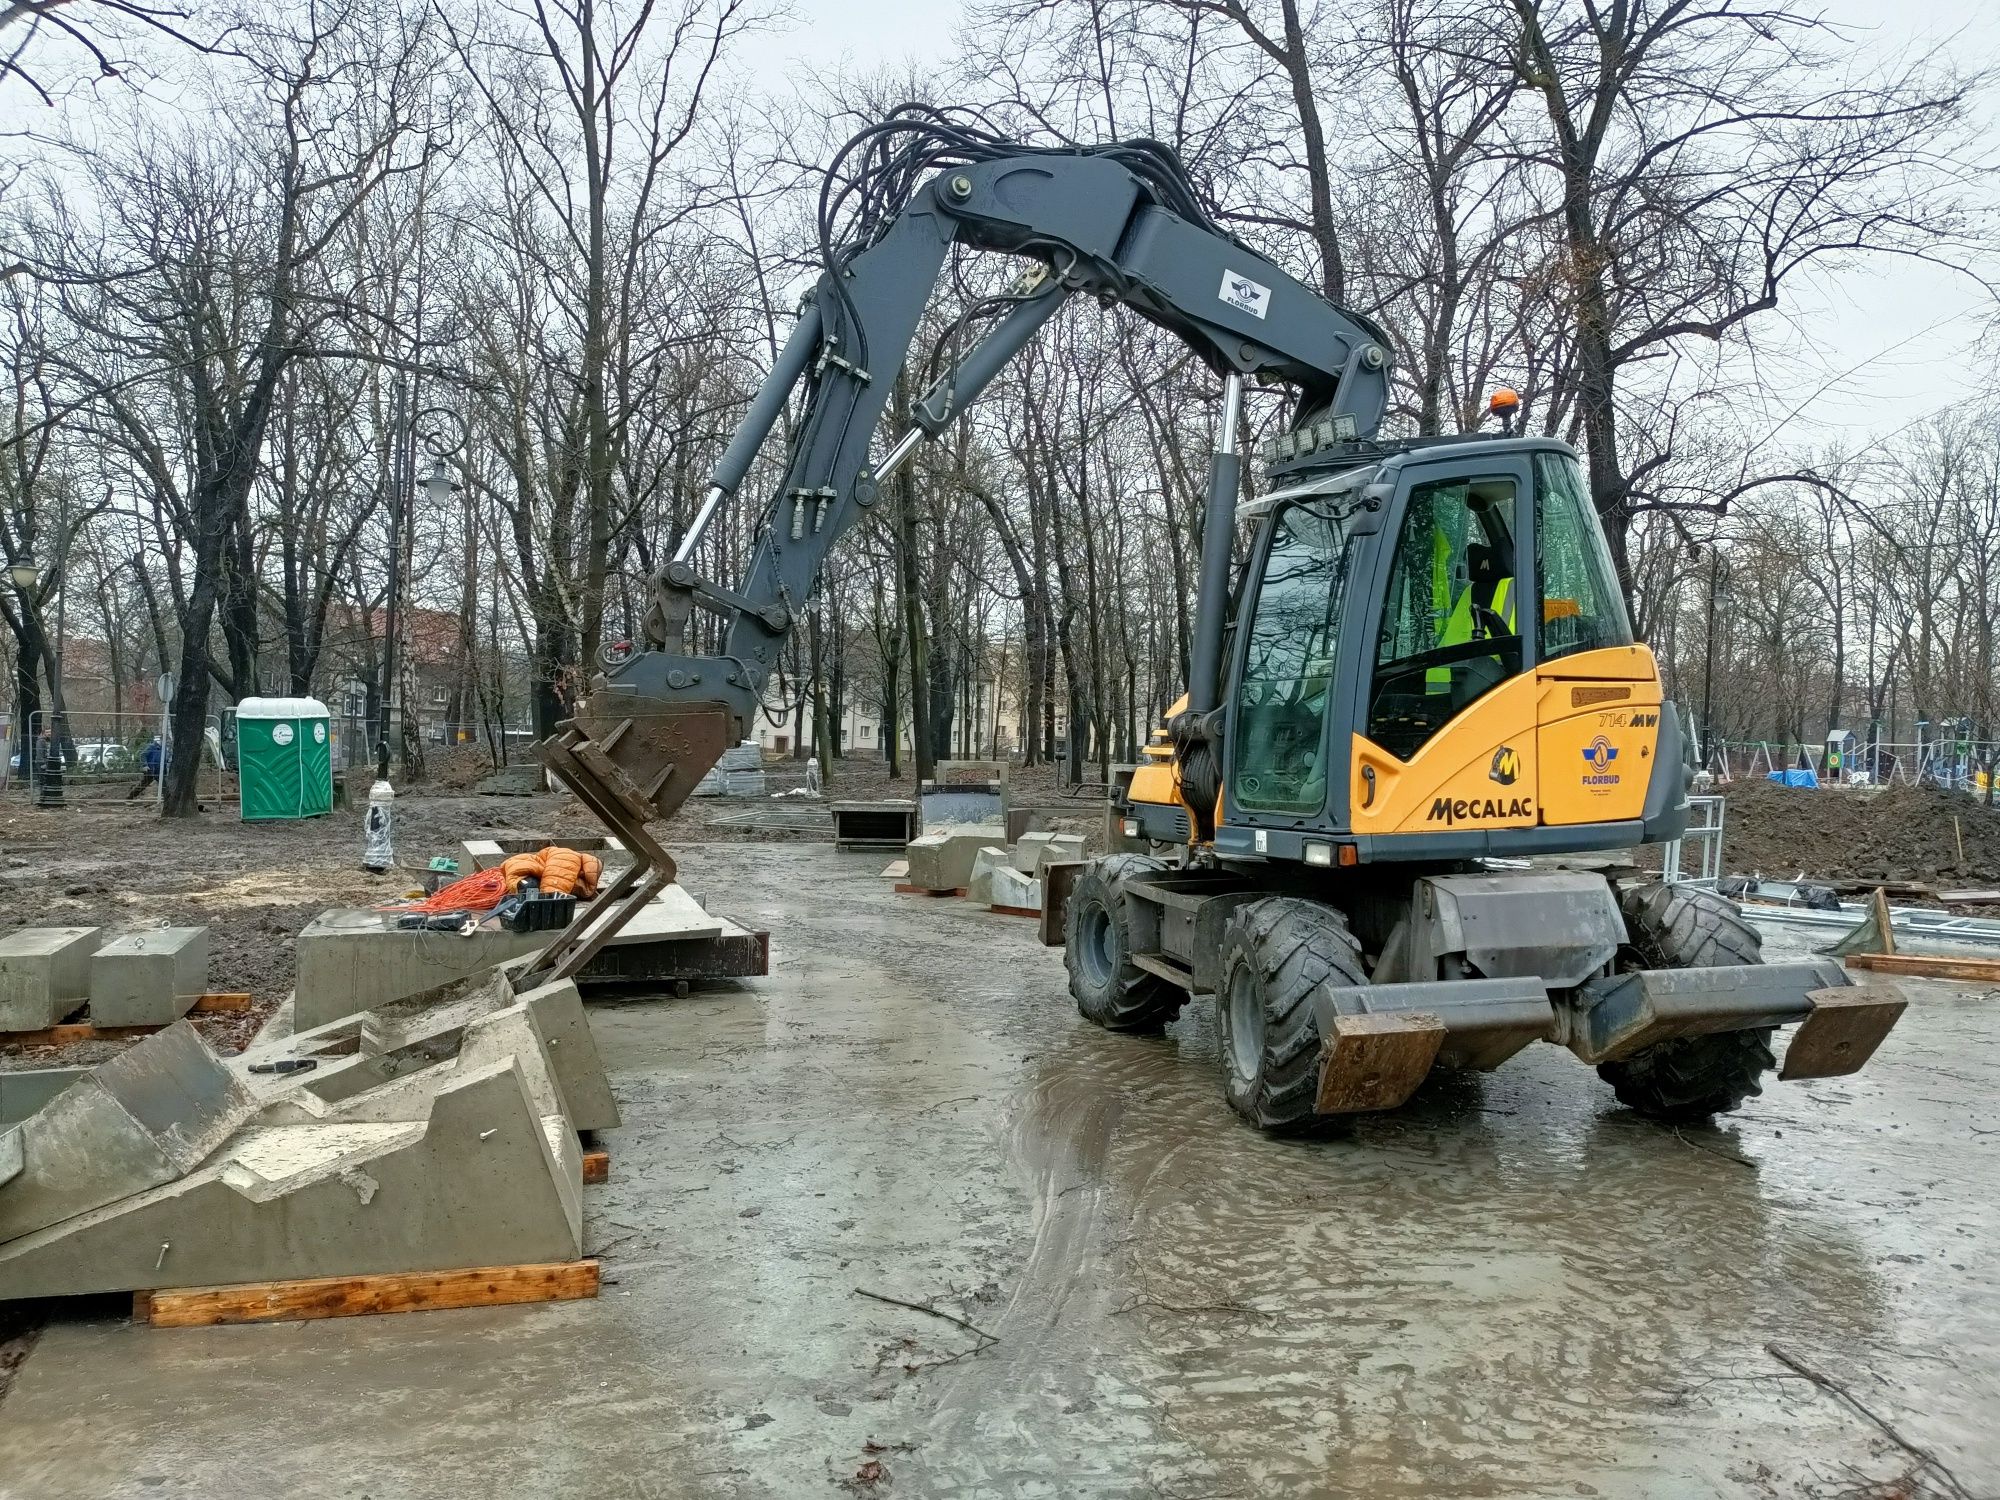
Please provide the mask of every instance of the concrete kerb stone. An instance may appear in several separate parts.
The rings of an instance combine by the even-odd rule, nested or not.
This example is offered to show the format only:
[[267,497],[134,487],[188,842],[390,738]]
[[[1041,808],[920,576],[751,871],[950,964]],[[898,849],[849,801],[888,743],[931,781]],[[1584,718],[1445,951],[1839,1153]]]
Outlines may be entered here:
[[994,830],[989,827],[955,825],[923,835],[907,845],[905,855],[908,865],[907,883],[925,890],[942,891],[968,887],[979,850],[995,843]]
[[988,845],[977,850],[966,888],[968,899],[982,905],[992,905],[995,873],[1009,867],[1010,852],[1002,846]]
[[395,929],[393,913],[336,910],[323,913],[304,929],[296,943],[297,974],[293,1019],[295,1030],[310,1030],[347,1015],[373,1009],[483,974],[501,962],[540,950],[550,940],[550,934],[478,930],[469,935]]
[[450,1074],[423,1120],[377,1122],[354,1118],[364,1101],[308,1124],[245,1127],[200,1167],[180,1179],[0,1243],[0,1299],[333,1275],[357,1275],[575,1259],[582,1251],[576,1205],[581,1186],[581,1154],[564,1117],[537,1115],[518,1054]]
[[49,1028],[89,999],[91,962],[100,943],[101,929],[94,927],[43,927],[21,929],[0,940],[0,1031],[31,1031]]
[[992,871],[990,905],[1023,910],[1039,911],[1042,898],[1042,885],[1040,880],[1024,874],[1009,865],[1003,865]]
[[90,976],[90,1016],[100,1026],[166,1025],[182,1017],[208,986],[208,933],[205,927],[169,927],[120,936],[98,948],[92,960]]
[[23,1235],[175,1179],[190,1171],[256,1111],[260,1103],[186,1021],[142,1040],[72,1083],[40,1110],[10,1129],[18,1144],[19,1171],[0,1188],[0,1241]]

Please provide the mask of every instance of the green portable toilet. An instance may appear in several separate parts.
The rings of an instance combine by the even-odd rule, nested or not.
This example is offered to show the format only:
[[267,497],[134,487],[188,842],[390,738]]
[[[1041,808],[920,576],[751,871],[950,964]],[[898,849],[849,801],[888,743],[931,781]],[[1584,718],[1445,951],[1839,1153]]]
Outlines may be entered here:
[[237,744],[240,813],[243,820],[293,819],[328,814],[333,804],[329,710],[321,701],[305,697],[244,698],[237,706]]

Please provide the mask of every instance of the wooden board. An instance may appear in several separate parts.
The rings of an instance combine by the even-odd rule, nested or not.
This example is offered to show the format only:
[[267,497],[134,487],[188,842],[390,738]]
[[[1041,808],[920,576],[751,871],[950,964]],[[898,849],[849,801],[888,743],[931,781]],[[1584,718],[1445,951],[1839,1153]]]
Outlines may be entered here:
[[1030,908],[1008,905],[994,904],[988,909],[999,914],[1039,919],[1041,915],[1041,908]]
[[134,1293],[133,1320],[157,1327],[190,1327],[312,1319],[385,1313],[595,1298],[599,1288],[599,1261],[590,1259],[570,1262],[248,1283],[237,1285]]
[[608,1150],[600,1149],[590,1149],[582,1152],[582,1182],[588,1186],[608,1182],[610,1166],[610,1154]]
[[66,1046],[84,1042],[104,1040],[130,1040],[154,1034],[165,1028],[156,1024],[126,1027],[100,1027],[88,1022],[62,1024],[33,1031],[0,1033],[0,1041],[21,1047]]
[[246,1013],[252,1008],[252,996],[248,993],[208,993],[196,997],[190,1013],[210,1014],[221,1013]]
[[906,883],[897,883],[893,888],[896,893],[941,897],[965,897],[968,893],[967,888],[956,888],[934,889]]
[[1897,953],[1893,954],[1850,954],[1842,960],[1848,967],[1909,976],[1954,979],[1980,983],[2000,984],[2000,959]]

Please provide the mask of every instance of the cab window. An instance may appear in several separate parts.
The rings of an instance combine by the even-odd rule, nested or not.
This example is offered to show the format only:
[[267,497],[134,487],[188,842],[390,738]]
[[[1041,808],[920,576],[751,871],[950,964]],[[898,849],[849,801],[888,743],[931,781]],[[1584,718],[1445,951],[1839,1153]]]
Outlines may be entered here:
[[1633,636],[1606,543],[1591,506],[1577,462],[1570,455],[1544,452],[1536,455],[1536,572],[1541,606],[1540,660],[1546,661],[1589,650],[1632,644]]
[[1325,802],[1327,782],[1325,720],[1328,696],[1337,669],[1340,619],[1348,573],[1347,510],[1330,498],[1290,505],[1277,514],[1248,629],[1238,694],[1231,783],[1236,802],[1245,809],[1302,815],[1318,812]]
[[1408,759],[1464,708],[1520,671],[1522,662],[1515,569],[1516,484],[1512,478],[1461,478],[1418,485],[1410,493],[1395,551],[1377,640],[1367,735],[1397,758]]

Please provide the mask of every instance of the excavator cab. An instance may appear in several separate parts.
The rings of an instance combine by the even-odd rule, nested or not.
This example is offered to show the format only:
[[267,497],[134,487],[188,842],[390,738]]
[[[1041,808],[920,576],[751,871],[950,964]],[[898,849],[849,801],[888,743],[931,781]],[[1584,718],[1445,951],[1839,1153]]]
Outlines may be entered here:
[[[1213,815],[1215,854],[1349,865],[1616,848],[1678,836],[1687,814],[1679,719],[1665,711],[1652,653],[1636,643],[1574,452],[1554,439],[1472,438],[1377,446],[1344,465],[1277,472],[1273,490],[1237,511],[1255,533],[1236,599],[1225,672],[1222,793]],[[1129,797],[1143,838],[1184,840],[1186,789],[1163,758],[1135,775]]]

